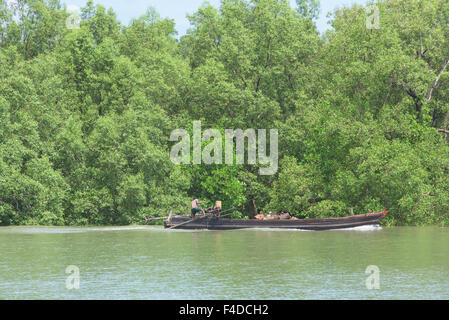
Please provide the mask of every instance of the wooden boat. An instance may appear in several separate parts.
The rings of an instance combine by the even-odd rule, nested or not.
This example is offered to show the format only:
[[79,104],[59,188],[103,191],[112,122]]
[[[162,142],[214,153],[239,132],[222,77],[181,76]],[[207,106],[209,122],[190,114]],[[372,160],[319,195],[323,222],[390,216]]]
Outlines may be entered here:
[[212,230],[231,230],[238,229],[261,228],[286,229],[295,229],[319,231],[324,230],[340,229],[351,228],[369,225],[378,225],[388,212],[388,210],[380,213],[373,213],[337,218],[313,219],[285,220],[278,220],[230,219],[220,218],[215,216],[199,217],[193,220],[189,217],[181,216],[174,216],[163,222],[165,228],[176,229],[180,229],[199,230],[203,229]]

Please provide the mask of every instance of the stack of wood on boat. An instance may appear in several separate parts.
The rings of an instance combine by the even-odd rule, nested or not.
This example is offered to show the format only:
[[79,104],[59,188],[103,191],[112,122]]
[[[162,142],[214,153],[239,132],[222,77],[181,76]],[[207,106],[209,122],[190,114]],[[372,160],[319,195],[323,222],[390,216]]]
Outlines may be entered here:
[[272,212],[269,213],[269,214],[265,216],[264,214],[259,214],[254,217],[255,220],[297,220],[297,218],[293,216],[289,215],[291,214],[287,212],[282,212],[278,215]]

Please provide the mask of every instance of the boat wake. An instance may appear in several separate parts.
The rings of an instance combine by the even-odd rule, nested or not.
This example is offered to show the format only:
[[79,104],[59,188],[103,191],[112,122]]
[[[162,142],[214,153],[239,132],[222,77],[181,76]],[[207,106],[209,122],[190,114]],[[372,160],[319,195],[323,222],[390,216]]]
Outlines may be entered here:
[[122,227],[89,227],[84,230],[85,232],[94,231],[124,231],[143,230],[161,230],[161,228],[159,227],[145,226],[124,226]]
[[[320,231],[308,230],[298,229],[276,228],[250,228],[248,229],[233,230],[236,231],[257,231],[276,232],[326,232],[324,231]],[[335,231],[339,232],[346,231],[359,231],[363,232],[368,231],[378,231],[383,229],[380,225],[364,225],[366,226],[361,226],[357,227],[327,230],[328,231]]]
[[362,226],[350,228],[341,229],[333,230],[331,231],[375,231],[382,230],[382,227],[379,225],[364,225],[366,226]]
[[7,227],[0,230],[2,232],[19,233],[42,234],[64,234],[75,233],[98,232],[125,231],[146,230],[163,231],[163,227],[153,226],[125,226],[121,227]]

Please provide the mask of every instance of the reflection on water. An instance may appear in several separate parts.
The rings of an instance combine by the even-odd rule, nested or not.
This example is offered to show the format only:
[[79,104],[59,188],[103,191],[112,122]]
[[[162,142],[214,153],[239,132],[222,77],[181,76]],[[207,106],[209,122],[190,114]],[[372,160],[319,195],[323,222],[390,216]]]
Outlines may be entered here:
[[[205,231],[164,230],[160,227],[59,228],[26,227],[0,228],[0,299],[449,299],[449,229],[433,227],[419,228],[406,227],[398,228],[367,227],[325,232],[281,231],[273,230]],[[377,266],[380,271],[380,288],[376,290],[367,290],[366,281],[369,275],[364,272],[371,265]],[[79,269],[79,289],[67,290],[66,281],[71,274],[66,272],[67,266],[74,266]]]

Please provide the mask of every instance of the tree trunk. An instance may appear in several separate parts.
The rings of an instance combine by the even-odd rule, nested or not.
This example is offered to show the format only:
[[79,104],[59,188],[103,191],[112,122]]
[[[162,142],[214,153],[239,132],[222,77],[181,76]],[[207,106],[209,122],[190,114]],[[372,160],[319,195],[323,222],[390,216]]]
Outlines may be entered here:
[[252,201],[253,217],[254,217],[258,214],[256,204],[254,198]]
[[447,139],[449,132],[449,131],[447,127],[449,118],[449,112],[447,112],[445,113],[444,122],[444,127],[443,129],[439,129],[438,131],[444,133],[445,133],[444,139],[447,143]]

